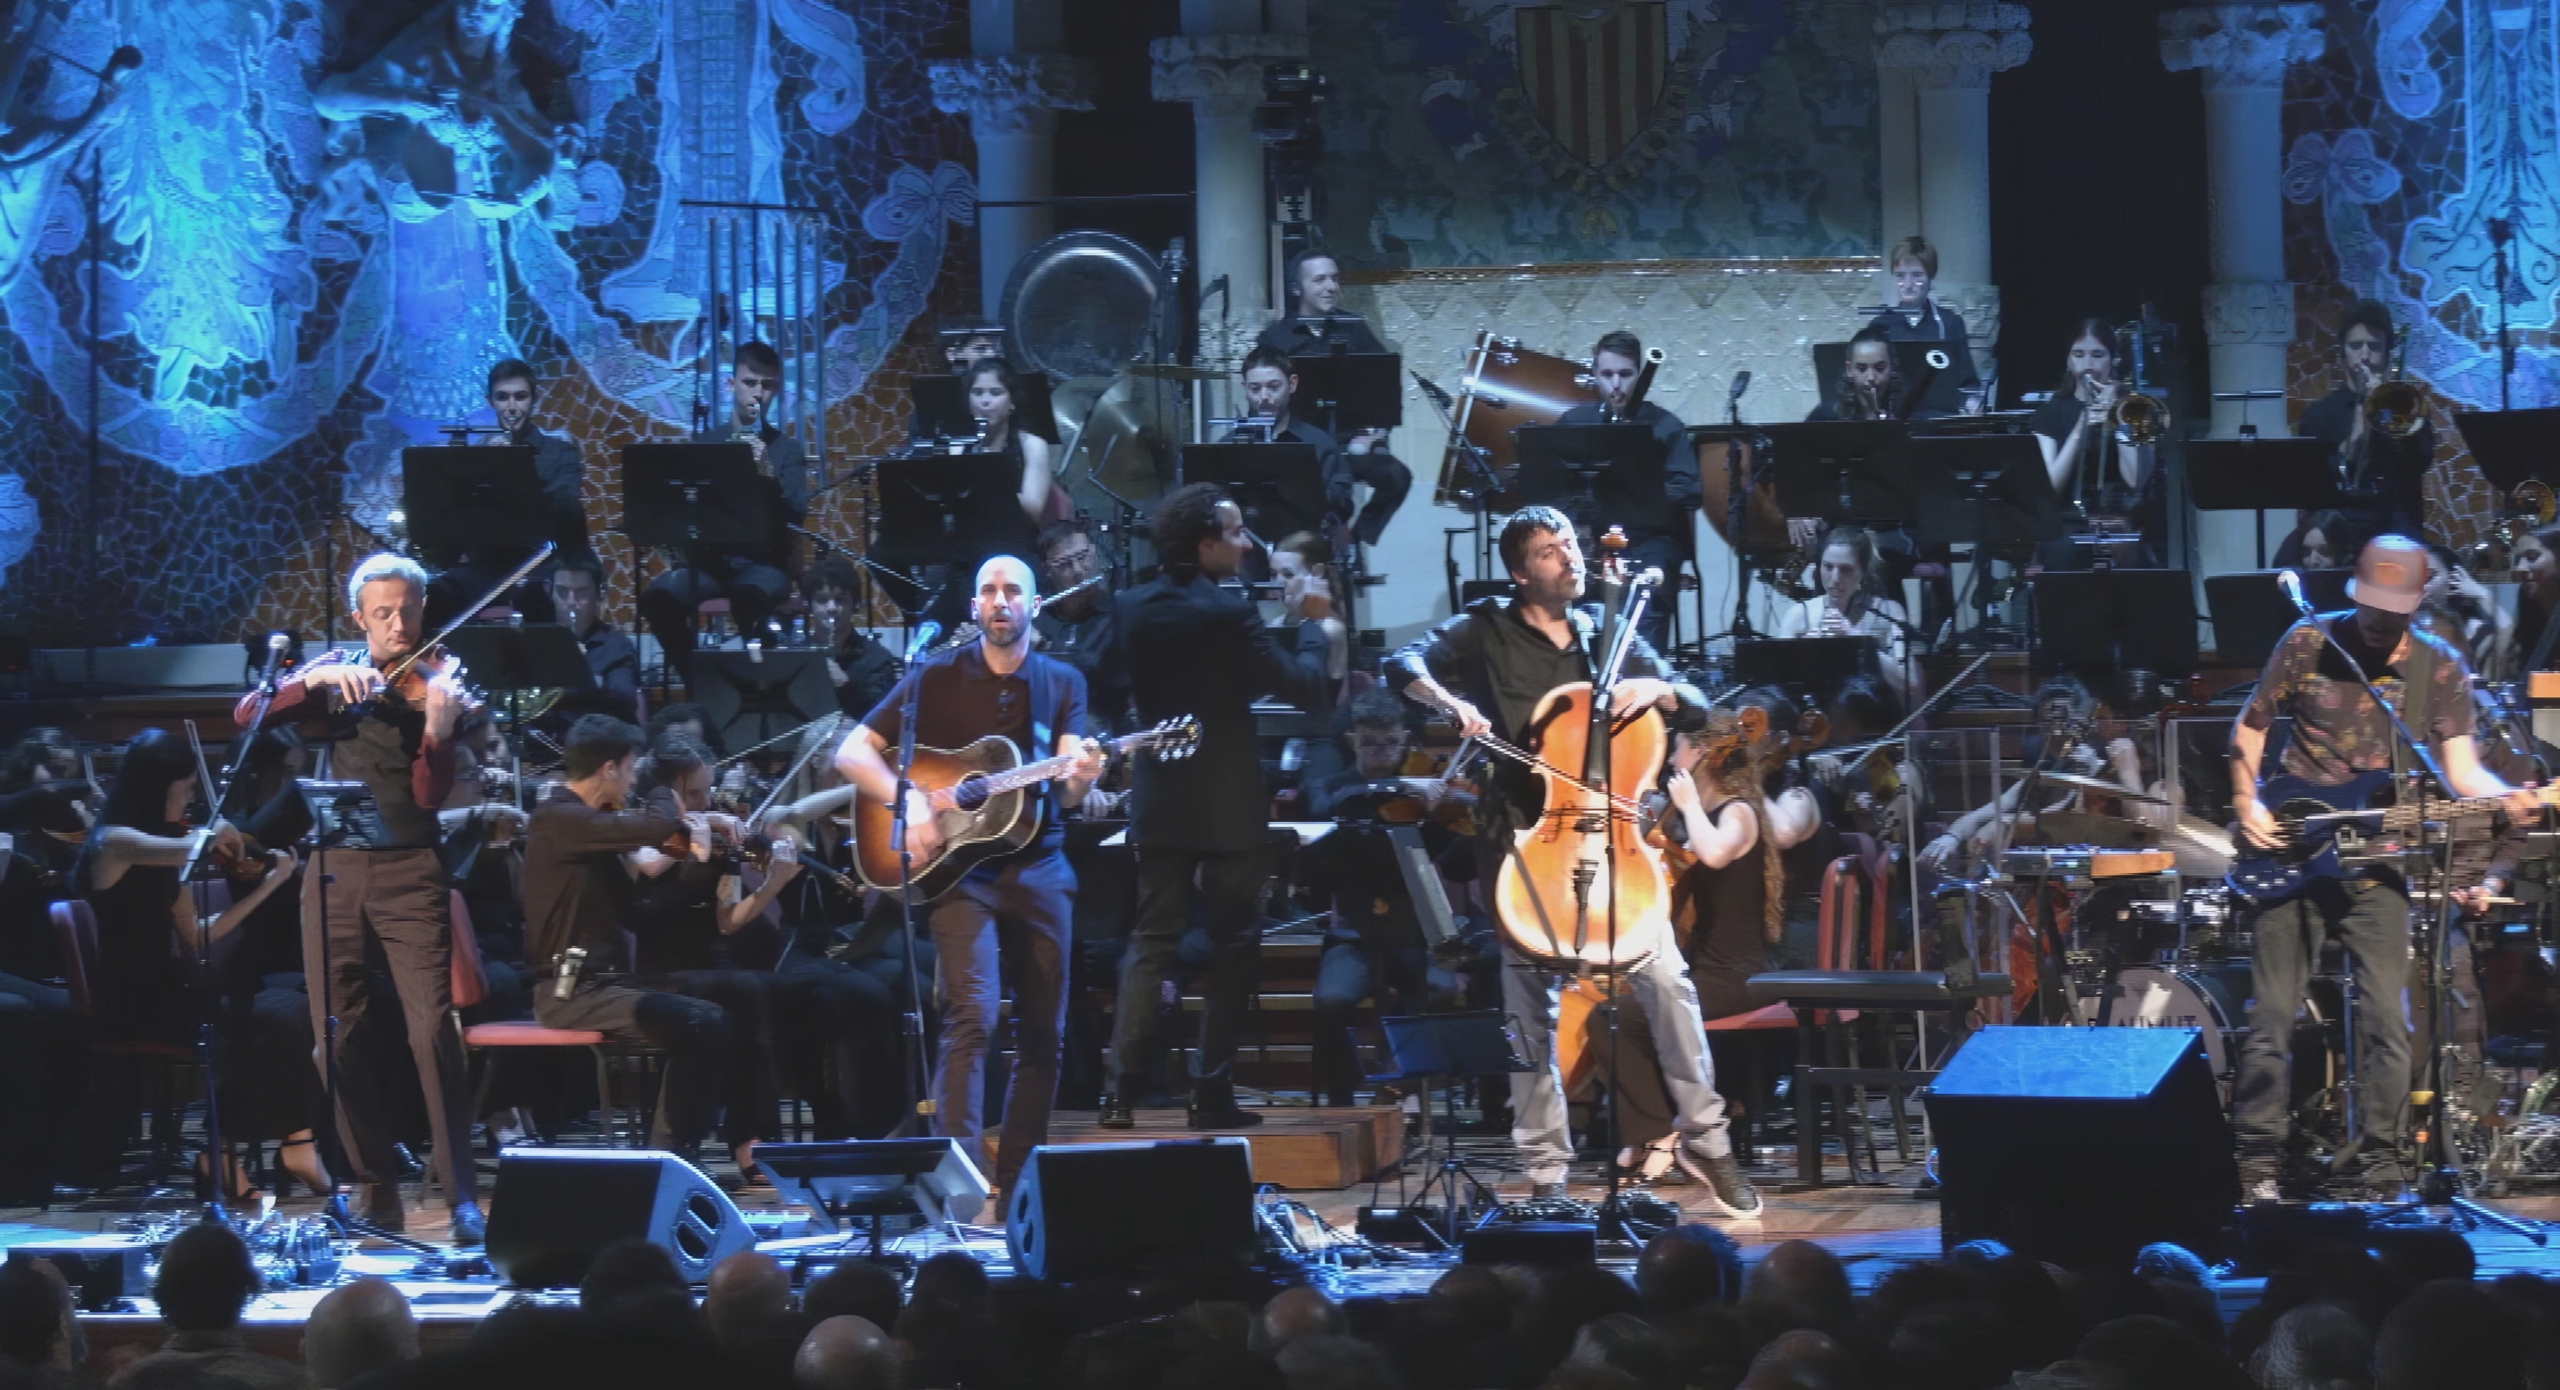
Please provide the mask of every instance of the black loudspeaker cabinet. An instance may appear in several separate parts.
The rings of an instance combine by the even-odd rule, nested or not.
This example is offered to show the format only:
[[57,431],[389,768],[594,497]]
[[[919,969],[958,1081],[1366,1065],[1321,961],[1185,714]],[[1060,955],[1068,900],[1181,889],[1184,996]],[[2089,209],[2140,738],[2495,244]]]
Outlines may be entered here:
[[685,1161],[662,1151],[523,1148],[503,1151],[491,1200],[486,1250],[494,1267],[512,1283],[529,1288],[577,1284],[600,1249],[618,1240],[639,1236],[668,1250],[689,1283],[704,1283],[713,1264],[733,1253],[755,1248],[755,1237],[742,1213],[710,1178]]
[[1046,1146],[1034,1149],[1006,1197],[1005,1234],[1016,1270],[1029,1277],[1061,1282],[1129,1272],[1171,1259],[1250,1260],[1257,1247],[1250,1146],[1242,1137]]
[[2172,1241],[2213,1262],[2227,1254],[2239,1188],[2232,1137],[2199,1032],[2191,1028],[1992,1027],[1969,1038],[1927,1092],[1927,1111],[1938,1143],[1942,1240],[1947,1249],[1980,1237],[1998,1240],[2017,1252],[2060,1265],[2127,1269],[2143,1244]]

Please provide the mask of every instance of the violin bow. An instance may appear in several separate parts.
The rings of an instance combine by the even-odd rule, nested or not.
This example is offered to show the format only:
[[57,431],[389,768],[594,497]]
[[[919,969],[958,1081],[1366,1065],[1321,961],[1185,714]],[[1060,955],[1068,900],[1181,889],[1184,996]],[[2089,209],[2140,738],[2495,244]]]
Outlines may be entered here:
[[394,683],[428,652],[435,650],[442,640],[467,623],[521,582],[556,552],[558,543],[546,541],[534,554],[430,637],[381,672],[385,684]]

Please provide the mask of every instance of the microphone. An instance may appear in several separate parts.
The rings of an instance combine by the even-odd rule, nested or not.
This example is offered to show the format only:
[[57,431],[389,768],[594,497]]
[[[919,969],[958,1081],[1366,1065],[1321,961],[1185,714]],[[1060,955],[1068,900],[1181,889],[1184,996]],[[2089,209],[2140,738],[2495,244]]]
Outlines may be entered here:
[[939,622],[927,619],[917,629],[904,657],[905,662],[913,663],[921,659],[925,654],[941,637],[943,629]]
[[2277,577],[2278,582],[2285,595],[2299,612],[2306,617],[2313,617],[2313,609],[2305,596],[2298,573],[2290,568],[2279,570]]
[[259,688],[272,693],[279,666],[292,641],[287,632],[277,631],[269,634],[267,641],[267,653],[259,680]]
[[1752,373],[1746,369],[1737,372],[1729,386],[1728,395],[1728,406],[1736,404],[1748,390],[1752,380]]

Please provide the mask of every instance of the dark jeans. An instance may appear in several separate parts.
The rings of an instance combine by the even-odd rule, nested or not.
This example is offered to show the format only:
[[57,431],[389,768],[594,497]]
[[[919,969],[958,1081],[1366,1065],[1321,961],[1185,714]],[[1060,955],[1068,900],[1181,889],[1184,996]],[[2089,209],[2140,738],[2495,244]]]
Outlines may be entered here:
[[1075,881],[1062,853],[1052,852],[1006,864],[992,874],[971,874],[931,908],[930,923],[936,949],[942,1030],[934,1084],[939,1107],[934,1133],[961,1140],[975,1161],[981,1150],[986,1057],[995,1042],[1004,983],[1013,985],[1015,1060],[1007,1090],[994,1181],[1009,1188],[1031,1149],[1045,1141],[1057,1089],[1065,1006],[1066,954]]
[[1371,494],[1352,522],[1352,530],[1361,544],[1373,546],[1378,544],[1389,521],[1408,496],[1413,482],[1411,469],[1381,448],[1362,454],[1345,454],[1345,459],[1355,480],[1370,487]]
[[1113,1043],[1117,1095],[1130,1103],[1143,1089],[1146,1063],[1156,1050],[1162,988],[1171,973],[1196,895],[1203,903],[1211,953],[1203,990],[1205,1003],[1193,1068],[1194,1103],[1208,1110],[1233,1106],[1232,1066],[1238,1025],[1251,1000],[1259,957],[1260,896],[1268,875],[1268,854],[1262,849],[1224,853],[1142,848],[1137,849],[1138,903],[1136,920],[1122,961]]
[[777,1139],[779,1091],[774,1030],[776,981],[764,973],[739,970],[698,970],[643,978],[642,987],[664,990],[718,1005],[726,1020],[727,1045],[722,1087],[721,1141],[732,1148],[749,1141]]
[[1360,939],[1336,939],[1327,945],[1320,960],[1312,998],[1314,1087],[1333,1106],[1349,1106],[1361,1081],[1348,1029],[1361,1001],[1377,990],[1379,1014],[1405,1014],[1454,1005],[1459,987],[1456,976],[1432,963],[1427,946],[1374,946]]
[[790,587],[784,573],[768,565],[723,559],[716,569],[672,569],[660,575],[639,595],[638,610],[650,634],[657,639],[669,663],[680,675],[688,670],[695,647],[695,621],[700,603],[719,597],[730,601],[732,622],[742,633],[755,634]]
[[2341,1154],[2340,1171],[2397,1177],[2403,1107],[2411,1086],[2411,1032],[2403,998],[2410,971],[2409,902],[2400,888],[2373,883],[2315,879],[2313,890],[2299,899],[2269,908],[2256,917],[2250,1030],[2241,1046],[2236,1070],[2235,1123],[2243,1162],[2268,1165],[2278,1160],[2290,1132],[2290,1041],[2312,967],[2324,937],[2335,934],[2347,950],[2356,993],[2354,1048],[2358,1072],[2356,1164]]
[[315,856],[316,869],[303,876],[302,923],[313,1032],[326,1038],[328,1014],[337,1014],[339,1128],[350,1172],[361,1182],[389,1182],[401,1171],[391,1110],[399,1079],[383,1064],[390,1049],[367,1044],[379,1026],[366,969],[367,941],[378,943],[386,960],[427,1110],[438,1176],[450,1202],[477,1201],[478,1177],[470,1146],[473,1099],[458,1031],[452,1026],[450,886],[436,849],[381,851],[329,850]]
[[776,1000],[786,1077],[811,1105],[818,1139],[879,1138],[898,1126],[905,1112],[908,1094],[897,995],[876,973],[794,946],[785,952],[776,967]]
[[[713,1127],[727,1058],[728,1026],[721,1007],[708,1001],[636,987],[625,978],[581,978],[571,999],[555,999],[551,980],[538,980],[534,1002],[535,1017],[547,1028],[599,1031],[612,1043],[653,1048],[666,1055],[659,1102],[649,1135],[650,1147],[681,1152],[695,1144]],[[599,1097],[599,1104],[610,1106],[610,1097]]]

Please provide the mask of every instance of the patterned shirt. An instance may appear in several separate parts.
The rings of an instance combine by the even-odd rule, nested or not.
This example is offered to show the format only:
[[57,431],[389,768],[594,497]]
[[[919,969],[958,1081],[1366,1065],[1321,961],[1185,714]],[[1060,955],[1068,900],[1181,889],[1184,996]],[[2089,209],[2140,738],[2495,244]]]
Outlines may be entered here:
[[[2392,725],[2361,688],[2337,651],[2328,645],[2310,619],[2298,621],[2279,642],[2239,722],[2263,733],[2278,716],[2292,716],[2292,735],[2282,754],[2283,771],[2319,784],[2336,785],[2361,773],[2391,768],[2396,737]],[[2351,616],[2331,615],[2325,619],[2343,647],[2355,655],[2394,713],[2406,714],[2405,669],[2420,642],[2435,653],[2426,737],[2435,745],[2474,734],[2474,713],[2469,691],[2469,672],[2461,657],[2439,639],[2413,627],[2392,662],[2366,648]]]

